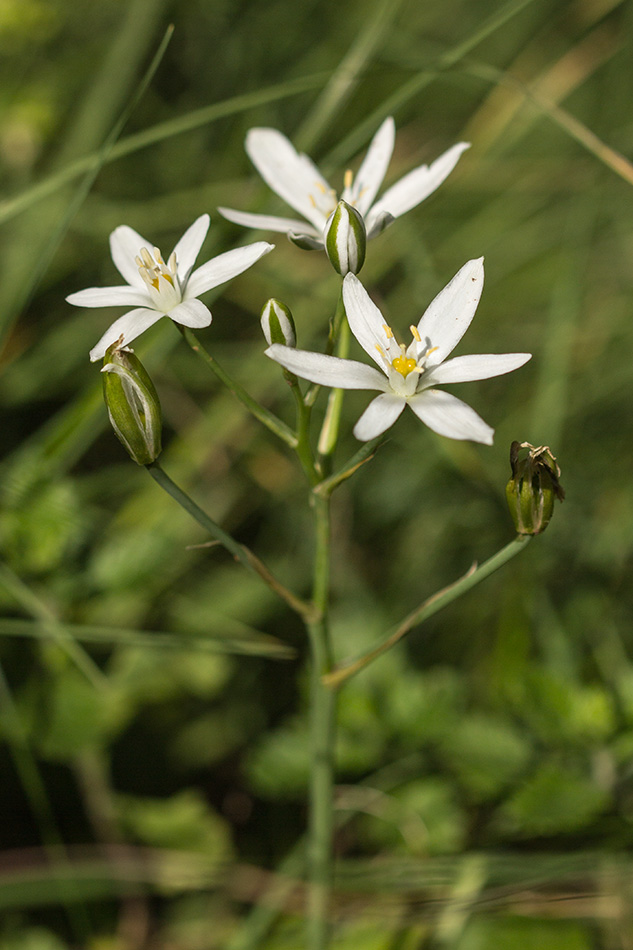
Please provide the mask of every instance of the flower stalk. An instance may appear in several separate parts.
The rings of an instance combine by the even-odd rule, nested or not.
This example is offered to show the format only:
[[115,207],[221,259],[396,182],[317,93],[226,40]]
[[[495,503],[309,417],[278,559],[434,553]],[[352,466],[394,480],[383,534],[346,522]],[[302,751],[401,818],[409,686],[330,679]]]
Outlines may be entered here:
[[245,407],[252,415],[292,449],[297,449],[297,437],[289,427],[273,413],[268,410],[250,396],[246,390],[224,370],[215,357],[208,352],[190,328],[182,326],[181,332],[185,340],[193,351],[200,357],[225,386]]
[[531,535],[518,535],[512,541],[485,562],[479,566],[475,565],[454,583],[435,593],[416,608],[403,620],[392,634],[373,648],[365,652],[355,659],[342,662],[334,670],[323,677],[324,686],[336,689],[394,646],[415,627],[427,620],[446,606],[472,589],[504,565],[522,551],[531,539]]
[[310,782],[310,800],[308,844],[309,891],[308,910],[308,950],[325,950],[329,945],[330,915],[330,899],[332,879],[334,757],[336,694],[324,684],[332,668],[333,659],[329,628],[330,520],[329,497],[313,496],[315,525],[315,550],[312,603],[316,618],[307,625],[311,654],[310,692],[312,763]]
[[218,542],[239,562],[248,570],[255,574],[289,606],[292,610],[300,615],[306,623],[312,622],[315,612],[312,606],[295,595],[278,580],[267,567],[250,549],[238,542],[226,532],[183,491],[167,474],[156,461],[146,466],[147,470],[154,480]]

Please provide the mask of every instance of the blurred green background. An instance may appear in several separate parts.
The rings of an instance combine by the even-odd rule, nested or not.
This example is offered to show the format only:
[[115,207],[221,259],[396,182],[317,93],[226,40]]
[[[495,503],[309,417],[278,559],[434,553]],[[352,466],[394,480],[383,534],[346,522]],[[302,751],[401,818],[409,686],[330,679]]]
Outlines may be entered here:
[[[71,309],[63,298],[75,289],[118,282],[106,245],[112,228],[128,223],[167,251],[196,216],[209,210],[213,223],[200,260],[255,237],[219,218],[215,206],[288,213],[257,177],[243,150],[244,134],[254,124],[278,127],[315,159],[338,188],[385,115],[394,114],[399,133],[387,183],[464,138],[473,143],[441,190],[370,245],[362,280],[401,334],[467,259],[486,255],[486,289],[462,352],[531,351],[535,358],[519,373],[466,386],[463,395],[497,431],[493,448],[441,440],[406,412],[375,459],[334,496],[334,636],[339,660],[372,644],[415,606],[513,538],[503,494],[512,439],[552,446],[567,494],[546,533],[501,572],[435,617],[348,685],[341,695],[335,936],[336,950],[505,950],[626,950],[633,947],[633,776],[632,551],[633,169],[622,156],[633,154],[631,3],[608,0],[381,1],[197,0],[0,0],[0,120],[2,333],[0,515],[0,945],[4,949],[297,950],[302,944],[300,867],[308,762],[304,636],[295,618],[219,548],[198,547],[206,536],[127,456],[108,428],[97,369],[86,355],[116,313]],[[136,345],[161,394],[165,418],[164,468],[219,522],[258,553],[294,590],[308,593],[312,540],[304,480],[293,459],[222,389],[164,320]],[[272,294],[293,308],[302,347],[321,347],[339,284],[324,255],[301,252],[277,234],[277,250],[218,293],[204,343],[262,401],[292,423],[292,406],[278,368],[264,358],[257,314]],[[346,399],[340,462],[357,449],[350,431],[368,396],[353,392]],[[176,30],[145,93],[133,99],[170,22]]]

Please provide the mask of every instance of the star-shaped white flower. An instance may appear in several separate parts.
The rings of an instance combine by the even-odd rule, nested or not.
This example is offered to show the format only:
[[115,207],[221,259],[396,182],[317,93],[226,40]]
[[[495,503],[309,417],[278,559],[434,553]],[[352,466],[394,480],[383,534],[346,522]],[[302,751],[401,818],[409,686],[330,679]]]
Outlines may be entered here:
[[[324,246],[323,233],[329,218],[337,208],[338,196],[308,156],[297,153],[290,141],[280,132],[271,128],[252,128],[246,136],[246,151],[265,182],[294,209],[304,217],[306,221],[267,215],[247,213],[222,207],[217,209],[225,218],[240,225],[286,233],[290,240],[308,249],[318,249]],[[350,170],[345,175],[345,187],[340,197],[358,210],[363,217],[368,238],[374,237],[395,219],[416,206],[437,189],[454,168],[463,151],[469,147],[468,143],[457,143],[430,165],[422,165],[410,172],[375,201],[376,196],[382,184],[394,148],[395,126],[393,118],[389,117],[381,124],[354,179]]]
[[212,319],[211,311],[198,299],[201,294],[240,274],[273,248],[271,244],[260,242],[226,252],[212,259],[193,271],[193,266],[206,236],[210,221],[208,214],[203,214],[191,225],[180,239],[165,263],[160,251],[130,227],[124,225],[115,229],[110,236],[111,255],[115,266],[126,281],[127,285],[86,289],[69,295],[66,300],[73,305],[92,308],[106,306],[130,306],[134,308],[115,321],[90,352],[90,360],[102,359],[108,347],[120,340],[121,346],[128,344],[165,315],[186,327],[199,328],[208,326]]
[[349,325],[360,344],[380,369],[356,361],[299,350],[276,344],[265,350],[267,355],[295,374],[315,383],[341,389],[379,390],[381,394],[372,401],[354,427],[354,435],[363,442],[380,435],[396,421],[407,404],[432,431],[450,438],[492,444],[494,431],[466,404],[449,393],[434,388],[437,384],[453,383],[490,378],[517,369],[530,359],[531,353],[469,355],[446,360],[466,331],[472,320],[483,288],[483,258],[467,262],[430,304],[417,325],[410,327],[413,339],[408,347],[397,343],[393,333],[359,281],[353,274],[348,274],[343,281],[343,297]]

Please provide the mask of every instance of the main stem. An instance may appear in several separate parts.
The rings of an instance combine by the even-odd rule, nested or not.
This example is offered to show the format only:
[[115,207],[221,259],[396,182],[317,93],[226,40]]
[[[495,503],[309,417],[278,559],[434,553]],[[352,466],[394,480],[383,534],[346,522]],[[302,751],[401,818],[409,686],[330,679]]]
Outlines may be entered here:
[[330,919],[330,897],[332,876],[333,798],[336,691],[324,685],[322,677],[332,669],[332,653],[330,640],[328,610],[329,591],[330,523],[329,497],[313,496],[316,536],[313,594],[313,604],[317,618],[308,627],[311,650],[311,733],[312,755],[308,849],[309,873],[308,950],[325,950],[329,945]]

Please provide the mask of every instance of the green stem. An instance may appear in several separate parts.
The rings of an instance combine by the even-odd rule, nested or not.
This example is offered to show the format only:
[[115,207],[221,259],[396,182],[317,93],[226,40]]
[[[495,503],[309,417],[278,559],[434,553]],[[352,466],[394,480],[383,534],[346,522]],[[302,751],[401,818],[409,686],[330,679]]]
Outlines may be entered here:
[[193,351],[198,354],[217,377],[242,403],[248,411],[278,437],[293,449],[297,449],[297,437],[285,423],[250,396],[247,391],[224,370],[217,361],[203,346],[190,328],[178,325],[180,332]]
[[245,546],[238,542],[215,522],[178,486],[174,483],[157,462],[153,462],[145,467],[154,480],[213,537],[241,563],[246,569],[260,577],[264,583],[288,604],[291,608],[308,622],[314,617],[314,611],[311,605],[298,598],[282,584],[275,577],[261,560]]
[[311,725],[312,757],[308,843],[309,876],[308,939],[309,950],[326,950],[329,944],[329,915],[332,874],[333,802],[335,721],[336,693],[325,685],[324,679],[332,668],[332,652],[330,639],[328,614],[329,592],[330,524],[329,501],[327,497],[314,496],[316,539],[313,596],[313,604],[317,617],[308,627],[311,650]]
[[[320,466],[324,473],[329,473],[331,465],[332,456],[338,440],[339,428],[344,396],[344,389],[332,389],[329,394],[327,407],[318,442],[318,449]],[[351,335],[349,324],[345,318],[345,313],[341,292],[335,316],[332,324],[330,337],[332,342],[336,341],[336,355],[342,359],[348,358]]]
[[325,497],[330,495],[338,485],[349,478],[365,464],[373,458],[377,451],[384,441],[384,436],[380,436],[371,441],[364,443],[360,449],[335,473],[327,478],[319,482],[313,489],[314,493]]
[[314,486],[318,485],[319,477],[315,467],[310,441],[309,425],[311,416],[311,407],[306,402],[301,391],[297,378],[293,376],[290,383],[296,403],[297,427],[297,445],[295,450],[299,460],[310,482]]
[[323,683],[330,688],[337,688],[372,662],[379,656],[391,648],[415,626],[428,619],[444,607],[464,594],[489,576],[522,551],[531,539],[530,535],[517,535],[511,542],[478,567],[474,566],[461,578],[447,587],[431,596],[407,616],[393,633],[379,644],[356,659],[345,661],[334,670],[324,676]]

